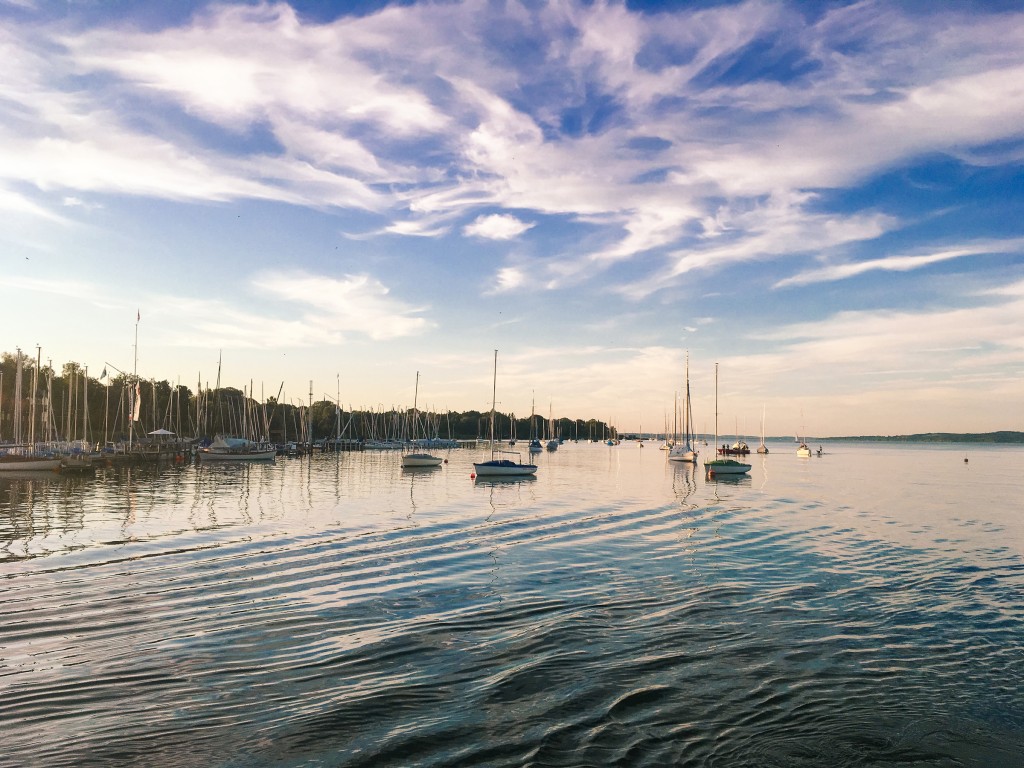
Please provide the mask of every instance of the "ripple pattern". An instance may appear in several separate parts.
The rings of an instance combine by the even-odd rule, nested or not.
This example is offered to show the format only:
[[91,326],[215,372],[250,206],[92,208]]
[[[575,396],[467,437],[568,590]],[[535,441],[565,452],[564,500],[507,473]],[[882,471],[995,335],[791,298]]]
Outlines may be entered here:
[[825,464],[774,463],[743,483],[716,483],[644,456],[580,445],[547,456],[536,481],[474,483],[454,468],[410,475],[379,455],[320,457],[276,465],[107,472],[94,479],[14,479],[0,489],[0,722],[4,723],[0,764],[14,766],[308,766],[861,766],[1012,765],[1024,751],[1024,578],[1019,528],[974,517],[962,506],[943,518],[873,495],[860,505],[807,481],[806,472]]

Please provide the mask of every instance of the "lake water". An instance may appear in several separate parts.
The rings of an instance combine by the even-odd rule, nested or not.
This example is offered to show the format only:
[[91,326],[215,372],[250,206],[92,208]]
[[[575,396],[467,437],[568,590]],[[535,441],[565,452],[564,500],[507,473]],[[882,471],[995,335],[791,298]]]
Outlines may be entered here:
[[322,455],[267,464],[99,470],[96,475],[0,478],[0,764],[10,766],[1020,766],[1024,756],[1024,448],[826,443],[824,456],[799,460],[792,442],[779,443],[741,480],[710,480],[686,465],[669,464],[656,444],[571,444],[541,455],[536,479],[485,482],[469,478],[477,451],[455,450],[437,470],[402,471],[396,453]]

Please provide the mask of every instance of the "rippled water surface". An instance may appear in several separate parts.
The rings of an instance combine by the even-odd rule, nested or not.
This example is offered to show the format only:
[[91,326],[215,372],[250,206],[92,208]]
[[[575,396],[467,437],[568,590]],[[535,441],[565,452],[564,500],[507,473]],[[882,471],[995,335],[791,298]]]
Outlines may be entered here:
[[475,451],[452,451],[441,469],[402,471],[397,453],[322,455],[267,464],[99,470],[95,477],[49,475],[0,478],[0,764],[15,766],[413,766],[1014,766],[1024,760],[1024,448],[826,444],[825,456],[798,460],[791,443],[772,444],[746,479],[710,481],[687,465],[670,465],[656,444],[568,444],[539,456],[536,479],[487,482],[470,478]]

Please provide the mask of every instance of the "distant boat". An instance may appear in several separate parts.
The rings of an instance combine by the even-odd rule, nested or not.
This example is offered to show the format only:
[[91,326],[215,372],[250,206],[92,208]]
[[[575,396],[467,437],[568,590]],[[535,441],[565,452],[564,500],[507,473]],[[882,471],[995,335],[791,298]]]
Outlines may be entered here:
[[674,440],[668,456],[669,461],[683,462],[696,464],[698,455],[693,446],[696,438],[693,434],[692,403],[690,395],[688,368],[688,352],[686,357],[685,390],[685,398],[683,412],[684,429],[682,445]]
[[737,455],[744,456],[749,455],[750,451],[749,445],[739,437],[738,430],[738,420],[737,418],[736,436],[736,440],[732,446],[724,445],[718,449],[718,453],[722,455]]
[[[402,455],[402,465],[405,468],[418,467],[435,467],[442,464],[443,459],[424,452],[413,452]],[[418,429],[417,425],[418,421],[418,389],[419,373],[417,370],[416,377],[416,383],[414,393],[414,404],[410,434],[412,444],[416,446],[416,438]]]
[[[743,474],[749,472],[751,465],[731,459],[716,459],[711,461],[706,461],[704,465],[708,476],[721,475],[730,474],[728,475]],[[715,373],[715,443],[718,444],[718,365],[716,362]]]
[[218,435],[208,447],[198,449],[196,456],[203,461],[273,461],[277,454],[276,446],[254,442],[247,439],[229,437]]
[[0,455],[0,472],[11,471],[21,472],[28,471],[49,471],[58,470],[61,466],[61,458],[36,454],[34,452],[18,453],[7,452]]
[[529,453],[537,453],[542,451],[543,447],[536,434],[535,417],[535,396],[532,401],[530,425],[530,430]]
[[[803,439],[799,439],[799,445],[796,454],[799,457],[809,457],[812,455],[811,450],[806,444],[805,437]],[[806,435],[805,427],[803,430],[805,435]]]
[[765,409],[763,405],[763,410],[761,424],[761,441],[757,451],[758,454],[768,454],[769,450],[765,444]]
[[[5,447],[0,453],[0,471],[46,471],[59,470],[61,465],[61,457],[45,453],[40,453],[35,450],[35,426],[36,378],[34,377],[31,397],[32,407],[32,416],[30,416],[28,445],[24,444],[21,426],[21,417],[22,385],[24,357],[19,347],[17,350],[16,376],[15,383],[14,429],[15,445]],[[40,367],[38,364],[35,370],[37,375]]]
[[[496,451],[494,447],[495,443],[494,434],[495,422],[497,350],[495,350],[494,359],[494,375],[492,397],[492,407],[490,423],[490,441],[492,448],[490,461],[474,463],[474,469],[477,477],[486,476],[519,476],[532,475],[537,472],[537,466],[532,464],[522,464],[520,452],[504,451]],[[518,461],[508,459],[496,458],[501,455],[517,455]]]
[[556,451],[560,443],[559,439],[555,437],[555,423],[553,419],[551,404],[549,404],[548,437],[548,439],[545,445],[547,451]]

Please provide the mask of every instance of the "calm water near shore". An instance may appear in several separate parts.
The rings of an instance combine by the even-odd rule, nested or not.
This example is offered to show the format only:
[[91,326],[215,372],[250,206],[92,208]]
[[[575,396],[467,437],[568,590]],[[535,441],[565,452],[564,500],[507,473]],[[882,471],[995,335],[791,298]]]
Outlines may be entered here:
[[454,450],[443,468],[403,472],[398,453],[353,453],[278,460],[272,464],[104,469],[88,477],[49,474],[0,479],[0,766],[1016,766],[1024,759],[1024,447],[824,443],[825,456],[799,460],[792,443],[770,443],[770,456],[751,456],[749,478],[709,480],[689,466],[669,464],[657,443],[615,445],[571,443],[539,456],[537,478],[486,482],[469,478],[477,451]]

